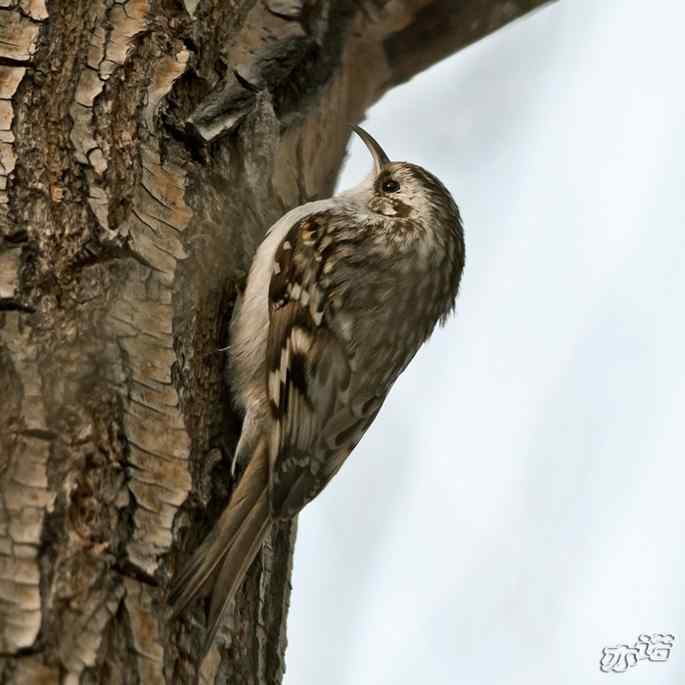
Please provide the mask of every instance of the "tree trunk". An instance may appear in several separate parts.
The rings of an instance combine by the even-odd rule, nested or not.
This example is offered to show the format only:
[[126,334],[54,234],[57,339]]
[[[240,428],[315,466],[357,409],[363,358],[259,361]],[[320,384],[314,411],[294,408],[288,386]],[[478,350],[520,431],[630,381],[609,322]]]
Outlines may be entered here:
[[[193,683],[205,621],[201,601],[179,621],[169,622],[164,593],[170,577],[210,528],[232,489],[229,463],[241,423],[230,404],[225,372],[228,321],[256,246],[270,224],[291,207],[332,193],[350,128],[385,90],[539,4],[537,0],[0,0],[0,655],[0,683]],[[238,596],[235,613],[202,667],[202,682],[279,683],[284,669],[285,630],[295,523],[276,528]]]

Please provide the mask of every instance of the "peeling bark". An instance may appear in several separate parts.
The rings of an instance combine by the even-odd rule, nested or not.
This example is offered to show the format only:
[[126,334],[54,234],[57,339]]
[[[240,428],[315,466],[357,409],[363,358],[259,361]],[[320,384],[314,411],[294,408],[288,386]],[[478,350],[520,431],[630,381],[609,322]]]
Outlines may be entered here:
[[[0,683],[194,683],[205,617],[200,603],[177,623],[169,623],[163,594],[171,575],[210,528],[232,489],[229,464],[241,421],[231,408],[225,374],[228,321],[254,251],[267,227],[289,208],[332,192],[352,123],[391,86],[540,4],[542,0],[91,0],[0,0],[0,656]],[[285,633],[295,522],[275,528],[237,599],[235,610],[199,673],[202,682],[279,683],[284,670]]]

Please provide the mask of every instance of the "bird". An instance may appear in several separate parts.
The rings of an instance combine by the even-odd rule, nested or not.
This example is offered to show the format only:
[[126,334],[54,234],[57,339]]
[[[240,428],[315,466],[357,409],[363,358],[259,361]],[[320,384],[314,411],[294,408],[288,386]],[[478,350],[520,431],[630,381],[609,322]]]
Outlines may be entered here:
[[374,137],[359,126],[352,127],[373,157],[373,170],[359,185],[326,199],[310,202],[289,211],[268,230],[252,261],[243,295],[230,324],[229,373],[234,399],[245,418],[233,461],[245,469],[214,529],[172,580],[168,596],[174,619],[199,595],[211,592],[203,654],[211,648],[224,616],[274,522],[294,518],[333,478],[374,420],[396,380],[439,323],[443,325],[455,306],[465,260],[464,232],[459,208],[441,180],[417,164],[391,161]]

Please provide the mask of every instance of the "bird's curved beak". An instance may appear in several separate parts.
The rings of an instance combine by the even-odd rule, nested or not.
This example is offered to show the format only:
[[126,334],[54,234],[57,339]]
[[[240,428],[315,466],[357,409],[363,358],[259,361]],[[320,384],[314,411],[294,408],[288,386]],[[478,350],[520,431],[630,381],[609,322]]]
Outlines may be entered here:
[[388,164],[390,160],[377,141],[369,133],[359,126],[352,126],[353,131],[359,136],[366,146],[373,157],[376,175],[380,173],[384,165]]

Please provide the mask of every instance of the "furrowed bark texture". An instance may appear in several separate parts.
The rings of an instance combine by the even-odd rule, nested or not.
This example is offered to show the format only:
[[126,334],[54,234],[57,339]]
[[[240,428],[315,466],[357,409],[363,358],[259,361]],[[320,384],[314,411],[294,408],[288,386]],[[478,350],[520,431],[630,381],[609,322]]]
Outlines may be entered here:
[[[229,464],[241,421],[231,410],[225,372],[228,321],[256,246],[272,221],[297,204],[331,194],[350,128],[385,90],[543,2],[531,0],[0,0],[0,662],[0,683],[191,683],[196,678],[204,618],[201,601],[183,619],[170,624],[163,596],[170,576],[211,526],[230,493]],[[235,612],[200,672],[201,682],[279,683],[284,669],[285,631],[295,524],[275,529],[238,598]]]

